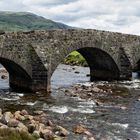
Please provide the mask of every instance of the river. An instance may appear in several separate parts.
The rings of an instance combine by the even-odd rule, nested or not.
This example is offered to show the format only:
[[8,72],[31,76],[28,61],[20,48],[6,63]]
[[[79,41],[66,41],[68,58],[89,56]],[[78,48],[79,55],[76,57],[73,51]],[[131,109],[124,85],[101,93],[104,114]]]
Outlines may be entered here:
[[101,99],[101,95],[97,95],[97,99],[103,103],[101,105],[97,105],[94,100],[89,100],[83,99],[76,97],[70,97],[65,95],[64,91],[74,85],[79,83],[81,84],[90,85],[89,81],[89,77],[85,75],[89,74],[89,69],[84,67],[73,66],[63,65],[61,63],[53,75],[51,80],[52,88],[52,93],[49,97],[46,93],[22,93],[10,92],[8,84],[8,79],[0,79],[0,106],[6,111],[8,110],[13,111],[17,110],[26,109],[31,113],[35,110],[42,110],[47,113],[49,119],[53,119],[53,121],[61,125],[69,130],[70,134],[67,139],[70,140],[86,140],[86,135],[75,135],[72,130],[75,125],[81,124],[86,126],[94,136],[98,140],[125,140],[129,139],[138,140],[140,139],[140,80],[135,79],[131,81],[120,81],[106,82],[102,81],[100,82],[96,82],[96,84],[101,85],[111,85],[111,87],[115,87],[116,89],[112,95],[106,94],[102,95],[102,101]]

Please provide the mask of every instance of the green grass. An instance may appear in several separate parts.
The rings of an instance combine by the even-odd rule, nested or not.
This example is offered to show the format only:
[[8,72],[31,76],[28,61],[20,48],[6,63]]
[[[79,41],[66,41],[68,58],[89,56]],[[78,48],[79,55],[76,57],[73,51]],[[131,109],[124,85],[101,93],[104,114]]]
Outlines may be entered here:
[[85,58],[78,52],[76,51],[71,52],[64,60],[65,65],[66,64],[75,65],[81,65],[82,66],[87,65]]
[[71,27],[61,23],[55,22],[51,20],[45,18],[31,13],[25,12],[0,12],[0,30],[9,32],[14,31],[22,31],[35,30],[39,30],[43,29],[41,30],[52,29],[64,29],[73,28]]
[[30,135],[25,132],[19,132],[15,130],[13,130],[6,128],[8,129],[0,129],[0,140],[37,140],[32,136]]

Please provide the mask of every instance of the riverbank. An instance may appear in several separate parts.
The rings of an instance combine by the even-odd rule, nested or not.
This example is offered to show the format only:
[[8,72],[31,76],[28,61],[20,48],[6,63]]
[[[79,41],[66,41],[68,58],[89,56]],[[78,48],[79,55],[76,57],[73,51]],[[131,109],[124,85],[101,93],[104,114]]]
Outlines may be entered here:
[[[26,140],[63,140],[65,139],[66,140],[68,135],[71,133],[63,127],[54,123],[53,120],[51,120],[47,119],[47,114],[42,111],[35,111],[34,110],[33,115],[29,114],[26,110],[11,112],[2,112],[1,108],[0,111],[0,140]],[[92,133],[88,131],[88,130],[85,126],[81,125],[77,125],[73,127],[73,134],[76,135],[80,134],[87,135],[86,140],[95,140]]]
[[79,52],[75,51],[72,52],[65,58],[63,63],[67,65],[76,66],[81,66],[88,67],[88,65],[85,59]]

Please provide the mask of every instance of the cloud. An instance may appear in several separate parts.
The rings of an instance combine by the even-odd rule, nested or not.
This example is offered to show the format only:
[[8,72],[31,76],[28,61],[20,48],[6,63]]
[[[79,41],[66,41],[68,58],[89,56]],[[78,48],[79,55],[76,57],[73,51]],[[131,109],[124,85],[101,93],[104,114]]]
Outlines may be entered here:
[[34,13],[56,21],[62,22],[69,25],[74,26],[85,28],[93,28],[97,29],[114,31],[127,33],[136,34],[140,34],[140,28],[139,30],[140,20],[140,1],[138,0],[85,0],[11,0],[0,0],[0,8],[1,10],[12,11],[27,11],[32,12]]

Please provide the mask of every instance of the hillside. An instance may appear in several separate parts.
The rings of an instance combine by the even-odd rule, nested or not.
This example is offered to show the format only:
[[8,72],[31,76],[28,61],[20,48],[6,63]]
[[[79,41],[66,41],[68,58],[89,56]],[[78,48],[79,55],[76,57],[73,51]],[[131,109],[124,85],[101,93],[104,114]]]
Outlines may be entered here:
[[66,29],[71,28],[71,27],[64,24],[52,21],[53,20],[46,19],[43,17],[27,12],[0,12],[0,31],[24,31],[22,30],[26,31],[31,30],[52,29]]

